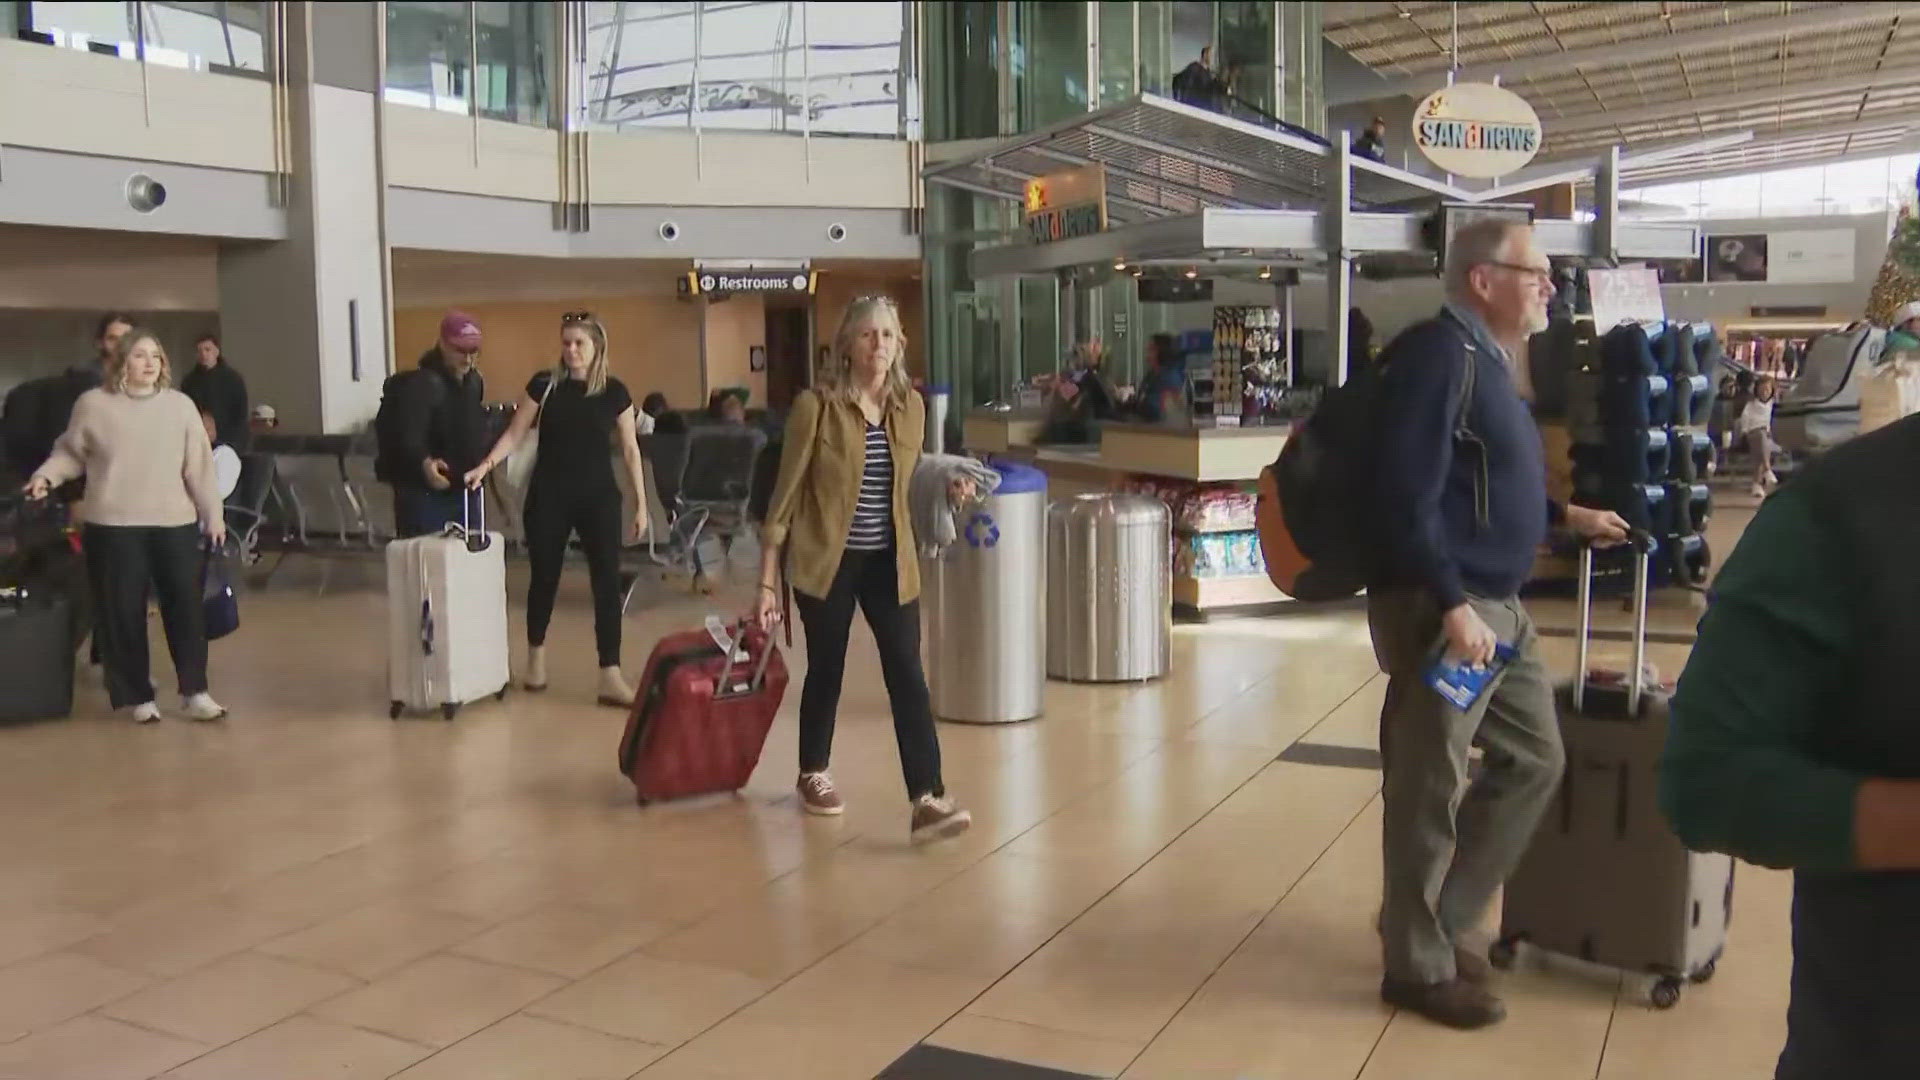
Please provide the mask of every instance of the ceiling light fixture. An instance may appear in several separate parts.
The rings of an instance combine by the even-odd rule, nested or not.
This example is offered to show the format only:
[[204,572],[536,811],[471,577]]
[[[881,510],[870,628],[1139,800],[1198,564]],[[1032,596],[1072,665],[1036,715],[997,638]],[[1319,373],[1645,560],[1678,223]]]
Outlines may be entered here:
[[1185,276],[1189,279],[1196,279],[1198,276],[1198,272],[1196,268],[1190,267],[1185,272]]
[[1126,268],[1126,263],[1124,259],[1116,258],[1113,263],[1113,269],[1116,271],[1124,271]]
[[1272,276],[1272,271],[1270,266],[1263,266],[1258,275],[1261,280],[1270,280]]

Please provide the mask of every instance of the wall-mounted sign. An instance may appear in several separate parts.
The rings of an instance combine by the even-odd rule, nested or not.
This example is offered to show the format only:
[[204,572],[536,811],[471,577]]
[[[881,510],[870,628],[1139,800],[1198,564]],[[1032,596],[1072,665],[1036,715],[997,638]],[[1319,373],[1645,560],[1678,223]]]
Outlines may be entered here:
[[1491,219],[1504,220],[1531,226],[1534,215],[1533,205],[1525,203],[1458,203],[1444,202],[1423,231],[1426,240],[1435,248],[1437,266],[1444,268],[1447,251],[1453,238],[1462,227],[1477,221]]
[[1464,83],[1437,90],[1420,102],[1413,115],[1414,144],[1430,162],[1449,173],[1472,178],[1496,178],[1518,170],[1532,160],[1542,145],[1542,128],[1536,113],[1524,99],[1505,89],[1490,84]]
[[1766,281],[1780,283],[1850,283],[1856,279],[1855,254],[1856,231],[1848,228],[1772,232],[1768,234]]
[[700,295],[756,294],[779,293],[810,295],[816,290],[817,273],[801,268],[729,268],[697,267],[681,277],[677,290],[683,294]]
[[1093,164],[1032,179],[1027,182],[1024,194],[1023,211],[1029,240],[1035,243],[1044,243],[1097,234],[1107,228],[1106,197],[1106,177],[1103,165]]

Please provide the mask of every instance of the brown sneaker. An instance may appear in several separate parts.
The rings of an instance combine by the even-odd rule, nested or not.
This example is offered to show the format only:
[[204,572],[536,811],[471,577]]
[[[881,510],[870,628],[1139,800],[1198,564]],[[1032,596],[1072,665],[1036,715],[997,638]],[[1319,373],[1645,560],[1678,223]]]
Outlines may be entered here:
[[917,845],[959,836],[970,828],[972,818],[969,812],[958,808],[949,799],[928,794],[915,801],[911,821],[910,842]]
[[1381,994],[1383,1001],[1395,1007],[1416,1013],[1445,1026],[1465,1030],[1487,1027],[1504,1019],[1507,1012],[1503,1002],[1482,984],[1458,977],[1444,982],[1429,984],[1400,982],[1390,978],[1383,980]]
[[838,794],[829,775],[823,772],[801,774],[796,784],[802,805],[807,813],[818,816],[836,816],[842,814],[845,804]]

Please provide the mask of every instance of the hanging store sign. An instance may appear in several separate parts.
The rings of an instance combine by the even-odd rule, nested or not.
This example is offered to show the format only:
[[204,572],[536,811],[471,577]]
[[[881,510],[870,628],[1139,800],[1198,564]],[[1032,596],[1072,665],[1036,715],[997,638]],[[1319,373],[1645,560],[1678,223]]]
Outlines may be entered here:
[[1032,179],[1026,183],[1023,202],[1024,218],[1030,243],[1045,243],[1092,235],[1105,231],[1107,226],[1106,177],[1103,165],[1093,164]]
[[681,278],[678,290],[683,294],[698,295],[759,294],[778,293],[812,295],[817,283],[817,274],[809,269],[786,268],[731,268],[698,267]]
[[1440,89],[1427,96],[1415,110],[1412,128],[1415,145],[1430,162],[1452,175],[1490,180],[1514,172],[1529,163],[1539,151],[1542,141],[1542,127],[1535,111],[1523,98],[1501,87],[1480,83],[1463,83]]

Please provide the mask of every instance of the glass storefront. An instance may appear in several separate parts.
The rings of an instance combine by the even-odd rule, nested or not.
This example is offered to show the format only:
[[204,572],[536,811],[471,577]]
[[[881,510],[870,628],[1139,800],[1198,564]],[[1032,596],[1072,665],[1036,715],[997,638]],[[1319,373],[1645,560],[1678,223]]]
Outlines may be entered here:
[[677,3],[592,2],[587,4],[586,94],[589,125],[616,129],[657,127],[899,137],[903,125],[902,92],[906,5],[898,0],[777,0],[773,2],[719,2]]
[[228,74],[265,74],[268,13],[264,2],[239,0],[223,3],[157,2],[31,2],[0,3],[0,25],[6,25],[9,35],[103,55],[114,55],[166,66]]
[[[1320,68],[1321,4],[1190,0],[1090,0],[1090,2],[958,2],[927,5],[925,108],[929,141],[971,140],[1026,131],[1147,93],[1170,94],[1172,77],[1210,48],[1214,75],[1231,78],[1234,96],[1260,112],[1318,133],[1325,127]],[[1002,230],[1014,223],[1015,207],[937,187],[928,189],[927,279],[931,368],[969,406],[1008,397],[1012,382],[1061,369],[1068,349],[1060,333],[1060,285],[1053,278],[976,282],[967,274],[966,255],[990,233],[995,214]],[[1139,303],[1135,278],[1122,274],[1101,283],[1081,286],[1076,297],[1073,342],[1101,339],[1113,377],[1130,382],[1142,374],[1145,342],[1152,333],[1179,329],[1172,305]]]

